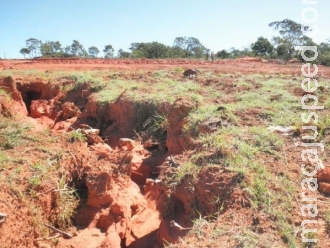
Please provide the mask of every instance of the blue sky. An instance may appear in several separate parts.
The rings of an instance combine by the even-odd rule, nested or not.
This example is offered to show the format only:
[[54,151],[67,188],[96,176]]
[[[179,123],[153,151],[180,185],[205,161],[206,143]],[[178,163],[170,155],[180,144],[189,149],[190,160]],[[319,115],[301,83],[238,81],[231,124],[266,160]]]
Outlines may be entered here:
[[330,37],[330,0],[318,0],[316,5],[303,5],[301,0],[179,0],[0,0],[0,57],[3,58],[5,53],[7,58],[24,58],[18,51],[25,46],[25,41],[30,38],[35,38],[45,41],[60,41],[63,47],[71,45],[73,40],[78,40],[87,49],[91,46],[97,46],[101,52],[106,44],[111,44],[116,51],[121,48],[127,50],[132,42],[148,42],[157,41],[171,46],[175,38],[183,36],[198,38],[206,47],[214,51],[235,47],[241,49],[248,46],[262,36],[270,39],[278,33],[268,26],[270,22],[290,19],[303,24],[301,13],[305,7],[312,7],[316,9],[319,15],[316,23],[320,29],[314,41],[323,42]]

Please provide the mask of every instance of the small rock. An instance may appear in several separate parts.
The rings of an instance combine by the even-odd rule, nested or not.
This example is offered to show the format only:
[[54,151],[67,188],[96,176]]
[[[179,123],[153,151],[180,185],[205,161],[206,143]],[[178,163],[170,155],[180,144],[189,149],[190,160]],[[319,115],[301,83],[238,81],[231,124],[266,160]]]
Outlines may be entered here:
[[89,142],[89,144],[93,144],[102,143],[103,142],[101,138],[97,135],[100,133],[100,130],[96,129],[92,129],[84,130],[84,129],[80,131],[86,136],[88,144]]
[[184,77],[190,77],[188,78],[196,77],[197,75],[198,70],[192,69],[188,69],[184,71],[183,74]]
[[211,117],[211,118],[205,120],[201,123],[199,127],[199,131],[204,134],[211,133],[217,130],[218,128],[221,124],[221,120],[219,118],[215,118]]
[[143,143],[143,147],[146,148],[155,148],[159,146],[159,142],[151,140],[152,139],[149,139]]
[[66,102],[62,105],[63,117],[64,120],[69,119],[73,117],[74,117],[78,116],[81,112],[78,107],[75,106],[74,103],[70,102]]
[[131,139],[127,138],[120,138],[119,141],[119,147],[121,147],[126,146],[128,151],[132,150],[135,146],[135,142]]
[[269,130],[273,132],[277,132],[283,135],[289,135],[293,134],[293,133],[296,129],[296,127],[290,126],[291,127],[275,126],[271,126],[267,128]]
[[5,222],[8,216],[6,213],[0,213],[0,223],[1,223]]
[[112,151],[113,151],[111,147],[108,145],[104,143],[95,143],[97,144],[93,144],[91,147],[99,157],[99,159],[109,157]]
[[325,194],[330,194],[330,183],[325,182],[322,182],[318,183],[319,187],[318,186],[319,191]]
[[40,248],[51,248],[51,246],[49,244],[45,243],[37,243],[37,247]]

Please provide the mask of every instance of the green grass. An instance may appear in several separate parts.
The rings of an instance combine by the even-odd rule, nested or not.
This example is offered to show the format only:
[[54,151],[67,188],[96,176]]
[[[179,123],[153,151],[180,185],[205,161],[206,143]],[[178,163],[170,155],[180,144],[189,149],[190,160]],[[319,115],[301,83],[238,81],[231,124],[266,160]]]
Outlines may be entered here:
[[[305,242],[307,243],[303,243],[303,247],[306,248],[318,248],[319,246],[317,242]],[[305,237],[309,239],[317,239],[317,234],[312,232],[310,232],[306,234]]]
[[29,140],[34,138],[28,135],[28,131],[31,129],[31,125],[22,122],[22,123],[13,122],[11,119],[3,118],[1,118],[0,123],[0,148],[7,149],[12,149],[19,145],[23,142],[27,142]]
[[[321,139],[328,138],[326,137],[329,133],[328,134],[330,127],[330,116],[328,115],[324,115],[320,117],[319,116],[319,120],[316,125],[317,126],[318,134],[317,139],[315,140],[320,141]],[[304,133],[304,135],[313,135],[314,133],[314,131],[306,131],[309,133]],[[330,141],[326,142],[329,143],[329,142]]]
[[180,67],[177,67],[173,69],[174,72],[179,73],[183,73],[184,71],[184,69]]
[[0,149],[0,171],[5,170],[8,166],[9,159],[8,158]]
[[96,94],[98,101],[102,103],[107,103],[112,102],[117,99],[120,94],[127,90],[125,93],[125,97],[135,102],[144,101],[149,102],[151,101],[160,103],[165,102],[171,103],[175,100],[180,97],[187,97],[197,102],[203,102],[203,97],[197,92],[200,90],[200,86],[196,83],[192,81],[182,82],[178,82],[167,78],[163,78],[158,82],[151,84],[144,82],[138,82],[134,80],[121,80],[123,79],[112,80],[106,83],[106,85],[101,91]]
[[274,155],[277,155],[279,151],[283,148],[284,144],[283,140],[279,135],[264,128],[256,127],[251,127],[249,131],[253,145],[259,149],[260,151]]
[[238,243],[236,247],[253,248],[258,246],[260,242],[258,235],[250,230],[246,228],[243,231],[233,236],[233,237]]
[[286,243],[288,247],[293,248],[299,247],[297,245],[297,242],[295,238],[295,231],[292,225],[290,225],[286,219],[281,217],[282,214],[279,214],[277,220],[277,225],[279,233],[284,242]]
[[165,141],[168,128],[169,128],[169,124],[168,120],[166,116],[162,114],[157,113],[147,119],[143,125],[143,128],[146,129],[147,133],[148,133],[154,137],[161,141]]
[[49,169],[43,162],[39,161],[30,166],[30,171],[32,172],[32,176],[29,179],[29,188],[32,190],[34,190],[38,188],[43,182],[46,178],[49,171]]
[[[264,79],[258,76],[254,79],[257,83],[261,85],[260,89],[240,92],[236,93],[236,97],[239,101],[237,102],[226,104],[224,105],[230,109],[237,110],[244,110],[256,108],[261,109],[266,117],[268,125],[274,125],[291,126],[295,124],[300,121],[300,117],[301,107],[300,98],[295,96],[289,92],[288,87],[293,84],[290,80],[286,79],[281,79],[277,78],[271,79]],[[272,96],[278,96],[278,99],[272,100]],[[294,86],[301,86],[298,84]],[[247,83],[243,81],[245,84]]]
[[268,177],[266,172],[261,174],[257,174],[252,180],[250,187],[252,194],[252,198],[253,196],[252,202],[257,206],[254,206],[260,208],[258,209],[268,208],[272,205],[272,200],[271,193],[268,187],[268,181],[269,175]]
[[53,222],[61,228],[65,229],[72,225],[72,217],[75,215],[76,211],[77,206],[78,208],[79,199],[78,194],[77,194],[75,189],[69,187],[66,181],[66,177],[62,176],[58,183],[57,188],[55,192],[55,196],[56,198],[54,207],[58,209],[59,210],[54,221]]
[[82,133],[80,129],[79,129],[71,131],[67,134],[68,140],[68,141],[73,142],[83,142],[87,140],[87,139],[83,133]]
[[326,224],[327,231],[330,235],[330,210],[327,210],[325,214],[325,215],[324,219]]
[[169,185],[174,186],[180,185],[183,181],[184,180],[188,178],[196,178],[197,175],[200,170],[200,169],[197,165],[190,161],[182,165],[175,169],[173,174],[169,177]]
[[9,96],[5,91],[3,88],[2,90],[0,86],[0,97],[5,97],[6,99],[7,101],[9,97]]
[[122,93],[126,90],[127,90],[127,96],[130,98],[136,91],[136,90],[140,88],[137,82],[126,80],[128,81],[118,79],[116,80],[112,80],[107,83],[105,87],[101,91],[97,93],[97,98],[98,102],[103,103],[107,103],[115,101],[119,96]]
[[237,119],[230,109],[219,109],[219,105],[212,104],[208,104],[199,107],[189,113],[188,118],[188,120],[183,129],[185,133],[195,138],[200,134],[199,127],[199,126],[202,122],[211,118],[216,118],[222,121],[229,123],[235,124],[237,121]]

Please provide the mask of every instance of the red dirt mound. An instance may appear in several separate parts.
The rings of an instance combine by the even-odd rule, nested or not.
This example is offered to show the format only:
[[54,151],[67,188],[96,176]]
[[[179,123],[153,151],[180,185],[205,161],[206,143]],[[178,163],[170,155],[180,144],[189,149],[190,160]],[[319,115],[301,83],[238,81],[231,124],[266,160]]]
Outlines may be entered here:
[[330,168],[328,167],[323,170],[319,171],[318,170],[317,177],[319,188],[318,188],[320,192],[327,194],[330,194]]
[[10,101],[10,107],[5,107],[7,103],[3,102],[3,108],[12,113],[9,114],[11,115],[15,115],[13,114],[27,116],[28,113],[22,98],[21,92],[19,92],[16,86],[16,81],[11,77],[0,78],[0,88],[4,90],[13,101]]

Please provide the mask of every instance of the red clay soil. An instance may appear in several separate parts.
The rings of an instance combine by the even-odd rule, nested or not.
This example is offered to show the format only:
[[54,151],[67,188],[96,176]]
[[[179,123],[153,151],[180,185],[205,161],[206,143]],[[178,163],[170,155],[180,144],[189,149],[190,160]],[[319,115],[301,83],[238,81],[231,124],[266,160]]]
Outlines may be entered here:
[[[81,59],[41,59],[19,60],[1,60],[0,68],[4,70],[9,69],[26,70],[35,69],[52,71],[55,70],[110,70],[150,70],[173,69],[179,67],[186,68],[207,69],[225,73],[236,73],[238,72],[244,74],[255,73],[272,74],[276,73],[283,74],[291,74],[295,76],[300,76],[302,64],[298,62],[294,63],[286,63],[276,60],[271,60],[267,61],[259,58],[253,58],[248,57],[244,58],[236,59],[217,60],[212,63],[211,61],[175,59],[160,59],[156,60],[148,59]],[[319,65],[319,74],[317,75],[330,78],[330,67],[326,67]]]
[[319,190],[323,193],[328,194],[330,194],[330,168],[328,167],[318,172],[317,177],[319,186]]

